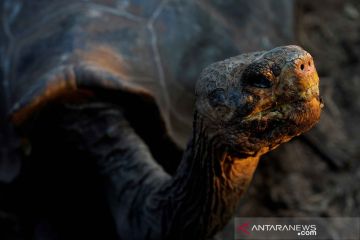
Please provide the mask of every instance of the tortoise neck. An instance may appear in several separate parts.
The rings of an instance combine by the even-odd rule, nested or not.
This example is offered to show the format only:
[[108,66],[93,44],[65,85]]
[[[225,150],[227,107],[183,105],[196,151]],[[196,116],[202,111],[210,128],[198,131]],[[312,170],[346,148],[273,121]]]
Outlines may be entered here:
[[[183,227],[180,238],[202,239],[213,235],[229,221],[235,210],[239,200],[247,188],[252,178],[254,172],[257,166],[259,157],[249,157],[240,159],[232,156],[227,152],[226,148],[220,141],[221,139],[215,135],[211,137],[204,125],[202,119],[195,115],[194,128],[193,137],[188,146],[177,172],[171,181],[164,190],[167,192],[167,198],[171,200],[172,209],[173,211],[171,224],[176,224],[168,229],[176,229],[180,226]],[[176,235],[175,239],[180,236],[177,230]]]

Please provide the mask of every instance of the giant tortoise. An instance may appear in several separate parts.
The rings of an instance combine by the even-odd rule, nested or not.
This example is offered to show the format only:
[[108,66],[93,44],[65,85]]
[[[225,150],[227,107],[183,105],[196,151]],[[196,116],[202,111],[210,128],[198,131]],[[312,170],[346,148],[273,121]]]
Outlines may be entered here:
[[[25,219],[32,224],[26,230],[40,239],[61,239],[95,237],[126,239],[206,239],[218,232],[230,219],[240,198],[249,184],[261,155],[311,128],[319,120],[321,105],[319,98],[318,79],[312,57],[304,49],[293,45],[239,55],[222,61],[218,61],[245,50],[244,45],[257,46],[256,42],[266,44],[280,36],[273,33],[267,38],[254,39],[246,42],[241,38],[256,30],[257,24],[246,23],[250,8],[247,2],[158,0],[146,1],[26,1],[16,0],[3,3],[2,54],[3,85],[2,128],[8,139],[8,153],[16,152],[23,163],[22,170],[15,183],[19,189],[19,202],[26,201]],[[274,8],[280,14],[288,9],[288,3],[276,1]],[[199,74],[199,70],[216,61]],[[246,22],[243,27],[234,23]],[[235,6],[243,6],[241,12]]]

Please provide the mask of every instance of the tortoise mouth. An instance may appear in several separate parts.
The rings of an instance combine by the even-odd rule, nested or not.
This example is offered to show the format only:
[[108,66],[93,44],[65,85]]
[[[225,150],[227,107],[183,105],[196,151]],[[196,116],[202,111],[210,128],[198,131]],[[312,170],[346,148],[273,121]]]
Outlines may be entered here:
[[259,120],[264,118],[265,119],[271,118],[286,119],[287,116],[291,114],[297,114],[301,115],[304,112],[306,112],[306,108],[316,108],[317,107],[313,104],[308,105],[315,100],[319,103],[318,106],[320,109],[324,107],[323,101],[319,94],[319,89],[318,84],[311,86],[303,91],[301,91],[298,95],[294,96],[294,100],[281,102],[280,103],[276,103],[269,107],[263,110],[249,115],[244,118],[243,121]]
[[320,118],[321,109],[323,106],[322,101],[319,95],[311,89],[307,89],[307,90],[299,94],[299,98],[293,101],[277,105],[256,113],[244,118],[239,125],[239,133],[234,136],[235,140],[230,148],[232,155],[244,155],[253,156],[259,153],[266,152],[275,148],[281,144],[290,140],[294,137],[306,132],[318,122]]

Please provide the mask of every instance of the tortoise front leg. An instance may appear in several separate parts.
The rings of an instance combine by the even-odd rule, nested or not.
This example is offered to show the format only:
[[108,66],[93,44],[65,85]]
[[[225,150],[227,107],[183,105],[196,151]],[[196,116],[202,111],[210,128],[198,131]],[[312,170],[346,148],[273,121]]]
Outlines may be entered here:
[[123,112],[119,107],[106,103],[97,102],[78,105],[64,105],[65,110],[62,118],[60,122],[60,127],[64,130],[64,134],[77,146],[78,150],[82,152],[97,164],[99,173],[102,177],[104,181],[104,185],[112,214],[115,220],[116,228],[119,236],[125,239],[158,239],[161,231],[159,221],[157,214],[147,212],[146,204],[146,200],[149,195],[170,179],[170,177],[156,162],[151,155],[150,151],[143,141],[135,132],[124,116]]

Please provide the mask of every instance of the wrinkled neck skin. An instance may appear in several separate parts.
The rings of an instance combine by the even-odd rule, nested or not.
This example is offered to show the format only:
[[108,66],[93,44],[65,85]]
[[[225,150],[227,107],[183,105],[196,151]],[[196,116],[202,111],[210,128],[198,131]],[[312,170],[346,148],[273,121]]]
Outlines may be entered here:
[[168,175],[153,158],[147,146],[134,130],[123,114],[122,110],[106,103],[86,103],[82,105],[66,106],[60,121],[61,131],[68,139],[72,139],[71,145],[75,144],[89,156],[96,161],[99,172],[103,177],[110,208],[116,224],[116,228],[120,239],[158,240],[163,239],[205,239],[213,235],[227,223],[233,214],[240,198],[245,191],[251,180],[258,163],[259,156],[240,159],[232,156],[228,153],[216,134],[210,134],[202,119],[195,114],[194,126],[192,139],[189,143],[182,160],[174,176]]
[[218,136],[209,134],[201,118],[195,115],[193,137],[188,146],[181,163],[174,177],[168,182],[164,184],[156,195],[159,199],[159,207],[163,209],[163,218],[167,227],[165,234],[165,238],[172,239],[204,239],[213,235],[224,227],[233,215],[239,201],[252,179],[253,174],[258,164],[259,156],[245,157],[241,159],[231,155],[226,151],[226,147],[222,144]]

